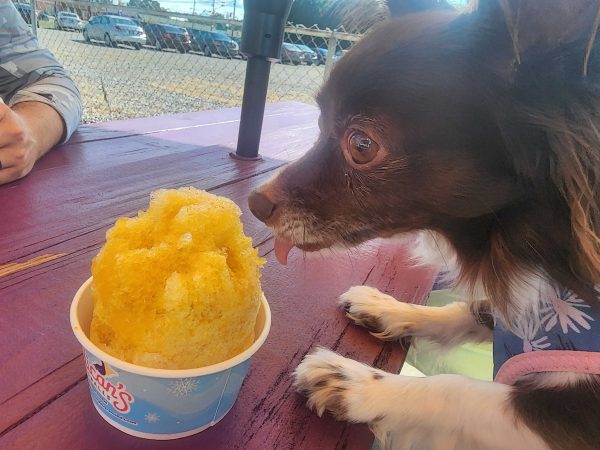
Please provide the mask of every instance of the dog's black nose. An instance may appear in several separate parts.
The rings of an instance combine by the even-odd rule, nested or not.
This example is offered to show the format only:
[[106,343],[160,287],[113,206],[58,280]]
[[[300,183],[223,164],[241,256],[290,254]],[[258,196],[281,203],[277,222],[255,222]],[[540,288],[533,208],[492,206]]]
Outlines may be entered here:
[[251,212],[260,220],[264,222],[269,219],[272,215],[276,205],[265,195],[258,191],[253,191],[249,196],[248,201],[249,207]]

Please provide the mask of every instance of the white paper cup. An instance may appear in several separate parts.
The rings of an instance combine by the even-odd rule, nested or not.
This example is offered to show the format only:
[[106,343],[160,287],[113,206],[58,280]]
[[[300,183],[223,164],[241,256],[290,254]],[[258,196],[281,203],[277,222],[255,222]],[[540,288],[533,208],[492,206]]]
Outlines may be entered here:
[[88,337],[93,310],[90,277],[75,294],[70,311],[70,321],[74,334],[83,347],[84,358],[92,401],[99,414],[109,423],[125,433],[142,438],[163,440],[180,438],[197,433],[219,422],[232,407],[236,400],[253,354],[262,346],[270,330],[271,316],[269,305],[263,295],[260,306],[255,327],[255,341],[248,349],[232,358],[220,363],[196,369],[174,370],[148,368],[120,360],[99,349]]

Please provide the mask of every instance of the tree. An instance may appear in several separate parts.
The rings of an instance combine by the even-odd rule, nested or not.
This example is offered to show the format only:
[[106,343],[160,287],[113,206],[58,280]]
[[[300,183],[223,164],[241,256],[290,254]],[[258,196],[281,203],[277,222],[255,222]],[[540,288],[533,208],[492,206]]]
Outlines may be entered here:
[[129,0],[128,6],[133,7],[144,9],[148,9],[158,11],[163,11],[163,9],[158,1],[154,0]]
[[[384,0],[296,0],[292,5],[288,20],[292,23],[304,25],[308,27],[315,25],[321,29],[329,28],[334,29],[342,27],[349,32],[363,32],[375,23],[385,18],[387,14],[387,9]],[[352,13],[358,9],[363,12],[359,15]]]
[[393,15],[399,15],[426,9],[452,8],[446,0],[310,0],[294,0],[288,19],[291,23],[304,25],[308,27],[315,25],[322,29],[327,28],[334,29],[342,27],[348,32],[363,33],[375,24],[390,16],[390,10]]

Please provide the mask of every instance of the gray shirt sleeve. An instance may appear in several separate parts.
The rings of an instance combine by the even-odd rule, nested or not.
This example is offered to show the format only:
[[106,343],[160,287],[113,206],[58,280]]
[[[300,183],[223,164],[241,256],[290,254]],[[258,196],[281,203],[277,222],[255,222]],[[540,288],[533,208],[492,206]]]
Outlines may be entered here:
[[79,92],[73,81],[69,77],[63,67],[49,50],[41,48],[37,40],[10,0],[0,0],[0,96],[10,107],[21,102],[33,101],[47,104],[55,109],[61,116],[65,125],[65,133],[63,137],[63,142],[67,140],[79,125],[82,113],[82,105]]

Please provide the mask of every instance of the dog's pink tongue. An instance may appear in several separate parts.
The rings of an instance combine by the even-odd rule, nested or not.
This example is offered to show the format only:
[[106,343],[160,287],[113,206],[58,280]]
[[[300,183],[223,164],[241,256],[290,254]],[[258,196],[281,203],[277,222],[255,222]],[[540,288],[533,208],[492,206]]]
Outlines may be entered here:
[[283,265],[286,265],[289,252],[290,252],[293,247],[292,243],[286,240],[276,238],[274,247],[276,259]]

